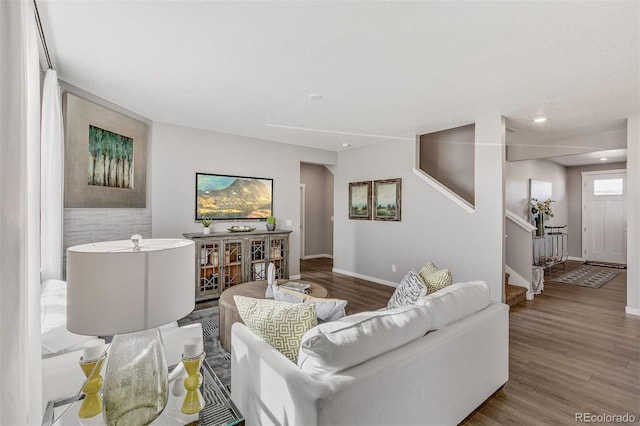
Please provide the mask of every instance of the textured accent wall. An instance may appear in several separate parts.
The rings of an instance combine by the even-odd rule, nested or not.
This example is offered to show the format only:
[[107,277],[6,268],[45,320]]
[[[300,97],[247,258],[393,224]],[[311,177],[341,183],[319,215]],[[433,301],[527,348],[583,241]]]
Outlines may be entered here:
[[63,272],[66,277],[66,248],[77,245],[94,242],[129,239],[134,234],[139,234],[144,238],[151,238],[152,232],[152,218],[151,209],[121,208],[65,208],[64,213],[64,232],[63,243],[64,249]]

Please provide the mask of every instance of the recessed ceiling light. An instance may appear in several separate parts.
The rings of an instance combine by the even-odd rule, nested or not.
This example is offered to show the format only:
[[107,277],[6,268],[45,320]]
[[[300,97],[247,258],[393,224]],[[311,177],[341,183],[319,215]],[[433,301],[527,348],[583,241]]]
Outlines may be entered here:
[[601,161],[607,161],[608,159],[608,157],[603,157],[598,159]]
[[546,121],[548,119],[545,117],[538,117],[533,120],[536,123],[542,123]]
[[318,94],[310,94],[309,97],[311,100],[320,100],[322,99],[322,95]]
[[342,143],[342,145],[341,146],[345,148],[351,147],[351,144],[347,143]]

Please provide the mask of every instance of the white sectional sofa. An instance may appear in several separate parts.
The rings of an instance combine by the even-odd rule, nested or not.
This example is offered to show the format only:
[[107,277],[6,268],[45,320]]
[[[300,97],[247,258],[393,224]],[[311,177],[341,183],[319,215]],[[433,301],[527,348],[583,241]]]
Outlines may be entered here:
[[[484,282],[471,282],[455,284],[417,301],[415,306],[353,315],[334,322],[322,324],[308,331],[303,338],[298,365],[292,362],[241,323],[234,324],[232,330],[232,398],[245,417],[248,425],[456,425],[508,381],[508,305],[489,301],[489,286]],[[383,321],[382,326],[372,325],[371,321]],[[322,342],[313,350],[316,339]]]

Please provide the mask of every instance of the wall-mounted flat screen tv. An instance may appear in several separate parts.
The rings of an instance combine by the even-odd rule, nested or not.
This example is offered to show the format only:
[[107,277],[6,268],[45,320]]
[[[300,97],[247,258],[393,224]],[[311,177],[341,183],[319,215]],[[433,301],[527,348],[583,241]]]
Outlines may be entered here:
[[195,218],[197,222],[205,217],[215,220],[264,220],[273,214],[273,179],[241,176],[200,173],[196,173],[196,203]]

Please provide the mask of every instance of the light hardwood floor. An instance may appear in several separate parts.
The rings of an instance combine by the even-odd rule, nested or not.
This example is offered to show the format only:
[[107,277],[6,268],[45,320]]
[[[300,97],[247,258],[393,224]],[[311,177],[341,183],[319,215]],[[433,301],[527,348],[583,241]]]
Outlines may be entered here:
[[[518,304],[510,311],[510,378],[507,384],[465,420],[464,424],[493,425],[574,425],[576,413],[608,414],[612,415],[630,413],[640,420],[640,319],[625,315],[626,295],[626,270],[615,270],[621,273],[599,290],[550,282],[553,278],[580,266],[580,262],[568,262],[564,272],[562,267],[555,267],[545,278],[545,291],[533,300]],[[302,278],[320,283],[328,289],[330,297],[349,299],[348,314],[383,307],[393,292],[393,288],[331,272],[331,259],[313,259],[301,261]]]

